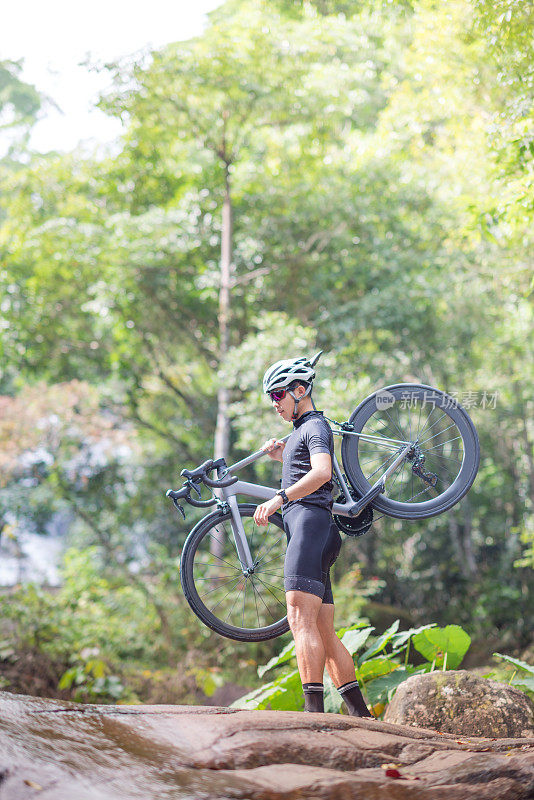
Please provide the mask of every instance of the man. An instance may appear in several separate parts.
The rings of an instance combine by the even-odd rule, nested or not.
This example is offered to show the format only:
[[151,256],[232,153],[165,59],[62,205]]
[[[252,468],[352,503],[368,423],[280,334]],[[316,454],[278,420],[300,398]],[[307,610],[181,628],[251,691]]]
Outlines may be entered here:
[[284,570],[288,622],[295,640],[297,663],[303,686],[306,711],[324,711],[323,673],[325,667],[346,704],[350,714],[356,716],[372,716],[368,711],[356,679],[352,657],[334,632],[334,606],[329,571],[339,553],[341,542],[339,532],[331,518],[333,437],[332,432],[322,413],[316,410],[311,394],[315,373],[314,366],[321,353],[310,360],[304,358],[284,360],[273,364],[264,375],[263,390],[269,395],[276,411],[285,421],[293,421],[294,429],[286,443],[271,438],[262,446],[271,458],[282,462],[282,488],[273,498],[257,507],[254,518],[258,525],[266,525],[269,516],[281,508],[288,541]]

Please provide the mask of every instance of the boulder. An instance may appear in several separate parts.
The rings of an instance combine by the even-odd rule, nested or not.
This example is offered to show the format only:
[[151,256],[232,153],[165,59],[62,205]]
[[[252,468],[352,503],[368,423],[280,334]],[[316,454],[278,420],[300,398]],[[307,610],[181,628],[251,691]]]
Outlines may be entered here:
[[392,723],[426,728],[441,732],[465,736],[505,737],[510,738],[534,735],[534,704],[526,694],[509,685],[478,677],[465,670],[443,672],[437,671],[411,677],[399,686],[393,699],[386,710],[385,721]]
[[219,707],[175,706],[85,706],[0,692],[0,800],[150,800],[154,798],[199,798],[213,800],[381,800],[530,800],[534,795],[534,739],[459,739],[455,736],[390,724],[372,719],[357,719],[335,714],[236,710]]

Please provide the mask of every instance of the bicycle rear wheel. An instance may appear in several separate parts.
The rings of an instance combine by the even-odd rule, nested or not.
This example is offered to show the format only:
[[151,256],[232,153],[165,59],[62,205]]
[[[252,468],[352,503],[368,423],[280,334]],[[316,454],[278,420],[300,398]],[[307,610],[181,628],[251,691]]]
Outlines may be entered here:
[[413,447],[386,482],[385,492],[379,495],[372,504],[375,509],[395,518],[417,520],[437,515],[453,507],[467,492],[475,479],[480,459],[478,437],[474,426],[466,411],[452,397],[441,391],[428,386],[416,384],[396,384],[375,392],[363,401],[349,418],[355,433],[366,434],[370,437],[367,441],[355,435],[345,434],[342,441],[342,460],[345,473],[356,491],[363,496],[380,477],[402,449],[404,443],[410,442]]
[[231,511],[216,511],[200,521],[187,538],[181,555],[180,574],[184,594],[192,610],[203,623],[222,636],[239,641],[263,641],[277,637],[288,631],[283,576],[287,540],[280,514],[271,515],[267,527],[257,527],[252,517],[257,506],[251,504],[240,504],[239,508],[254,564],[253,572],[244,575],[236,550],[231,523]]

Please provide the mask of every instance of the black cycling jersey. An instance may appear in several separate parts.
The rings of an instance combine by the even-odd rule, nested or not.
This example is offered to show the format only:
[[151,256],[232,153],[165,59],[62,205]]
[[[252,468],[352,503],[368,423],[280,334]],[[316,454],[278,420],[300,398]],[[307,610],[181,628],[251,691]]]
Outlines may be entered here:
[[[334,454],[333,434],[321,411],[310,410],[304,414],[294,422],[294,429],[286,443],[283,453],[282,479],[281,488],[286,489],[294,484],[311,470],[311,455],[318,453],[329,453],[332,459]],[[315,491],[300,499],[308,504],[318,505],[327,508],[331,508],[333,503],[332,494],[333,485],[331,479]],[[284,504],[282,511],[283,515],[289,508],[302,501],[297,500]]]

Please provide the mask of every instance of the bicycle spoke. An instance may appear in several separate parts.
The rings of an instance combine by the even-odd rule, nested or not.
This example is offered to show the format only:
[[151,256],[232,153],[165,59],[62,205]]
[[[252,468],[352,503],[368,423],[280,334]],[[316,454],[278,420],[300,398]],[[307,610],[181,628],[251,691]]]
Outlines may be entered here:
[[[265,608],[272,618],[275,622],[277,618],[270,609],[265,602],[265,601],[255,586],[254,583],[253,579],[251,577],[251,582],[254,590],[258,597],[261,601],[265,607]],[[281,602],[276,598],[274,599],[278,602]],[[281,605],[285,605],[283,604],[281,603]]]
[[[404,435],[404,431],[406,426],[404,422],[404,426],[402,429],[403,423],[400,417],[400,405],[396,403],[395,408],[397,413],[397,417],[398,423],[401,428],[403,432],[403,437]],[[409,409],[406,409],[408,412],[409,434],[408,441],[411,441],[411,425]]]
[[267,587],[271,587],[276,590],[276,591],[285,593],[285,592],[279,585],[271,583],[270,581],[264,580],[258,575],[256,573],[255,576],[261,583]]
[[263,575],[265,574],[270,575],[276,577],[282,578],[284,577],[283,573],[279,573],[265,570],[262,570],[261,573]]
[[403,462],[401,470],[397,472],[395,477],[387,494],[390,498],[392,495],[391,490],[392,490],[396,483],[399,477],[404,471],[405,465],[406,467],[406,462]]
[[452,471],[444,465],[433,465],[431,460],[426,462],[427,468],[431,468],[430,471],[434,471],[439,470],[440,474],[444,473],[448,477],[452,477],[451,483],[456,477],[459,471]]
[[419,432],[421,416],[422,406],[423,405],[419,404],[419,410],[417,427],[416,436],[417,441],[419,437]]
[[241,575],[237,578],[233,578],[212,588],[205,592],[201,595],[199,594],[200,598],[202,599],[208,595],[212,593],[221,589],[221,588],[229,583],[234,583],[236,586],[241,578]]
[[460,440],[461,440],[462,436],[458,436],[453,438],[429,448],[425,448],[424,452],[427,453],[437,448],[438,447],[442,447],[446,444],[448,444],[453,441]]
[[397,429],[401,437],[401,438],[405,440],[405,436],[404,431],[401,430],[391,418],[388,411],[383,412],[386,414],[391,421],[392,423]]
[[228,539],[228,534],[226,530],[226,528],[223,533],[224,538],[222,542],[215,534],[215,531],[217,531],[217,527],[213,527],[215,528],[212,528],[209,534],[210,538],[214,540],[224,548],[225,544],[225,540]]
[[234,582],[234,587],[230,588],[224,597],[221,598],[211,610],[213,612],[228,596],[232,590],[234,588],[236,588],[239,581],[239,578],[238,580]]
[[[269,585],[268,585],[257,575],[255,575],[255,576],[259,582],[263,585],[264,585],[268,592],[272,595],[276,602],[280,604],[281,605],[286,605],[280,601],[278,597],[269,589]],[[277,588],[279,587],[274,587]]]
[[[214,557],[211,552],[208,554],[210,558],[217,558],[217,561],[202,561],[202,567],[212,567],[218,569],[230,569],[233,571],[241,571],[241,567],[237,567],[221,557],[217,556]],[[222,567],[224,563],[226,566]]]
[[425,451],[425,454],[428,459],[438,458],[449,461],[452,461],[460,465],[464,462],[461,460],[452,456],[446,456],[442,454],[434,453],[428,453],[428,451]]
[[370,482],[370,479],[381,469],[387,466],[394,458],[396,454],[394,452],[388,459],[377,467],[369,476],[365,476],[367,481]]
[[232,613],[237,601],[239,598],[239,591],[238,593],[237,591],[236,596],[228,613],[225,618],[225,621],[228,621],[231,614]]
[[256,592],[253,581],[251,576],[251,583],[253,591],[253,596],[256,612],[256,616],[258,624],[259,628],[261,624],[260,621],[260,617],[258,609],[256,596]]
[[245,577],[245,586],[243,594],[243,599],[242,620],[242,626],[244,629],[245,609],[246,592],[247,588],[247,581]]
[[276,540],[266,552],[264,556],[261,558],[257,557],[255,564],[258,565],[273,549],[286,535],[285,532],[282,532],[281,536]]
[[[241,567],[237,567],[233,564],[230,563],[220,556],[214,556],[211,552],[210,555],[212,557],[216,557],[219,561],[224,563],[233,570],[240,571],[241,571]],[[214,567],[220,566],[219,564],[211,563],[212,564],[207,564],[207,566],[216,566]]]
[[454,421],[453,423],[445,428],[439,431],[423,441],[418,443],[420,447],[427,442],[432,440],[434,438],[443,434],[443,433],[451,428],[457,427],[455,422],[454,424]]
[[[285,554],[280,554],[275,556],[268,561],[263,563],[262,568],[262,569],[269,564],[271,564],[275,561],[282,559],[285,559]],[[258,564],[255,565],[258,566]]]
[[[421,435],[427,430],[428,423],[429,423],[432,416],[432,415],[436,409],[434,407],[428,416],[427,422],[421,431],[420,435]],[[432,428],[445,417],[448,415],[444,412],[428,429],[429,430]]]

